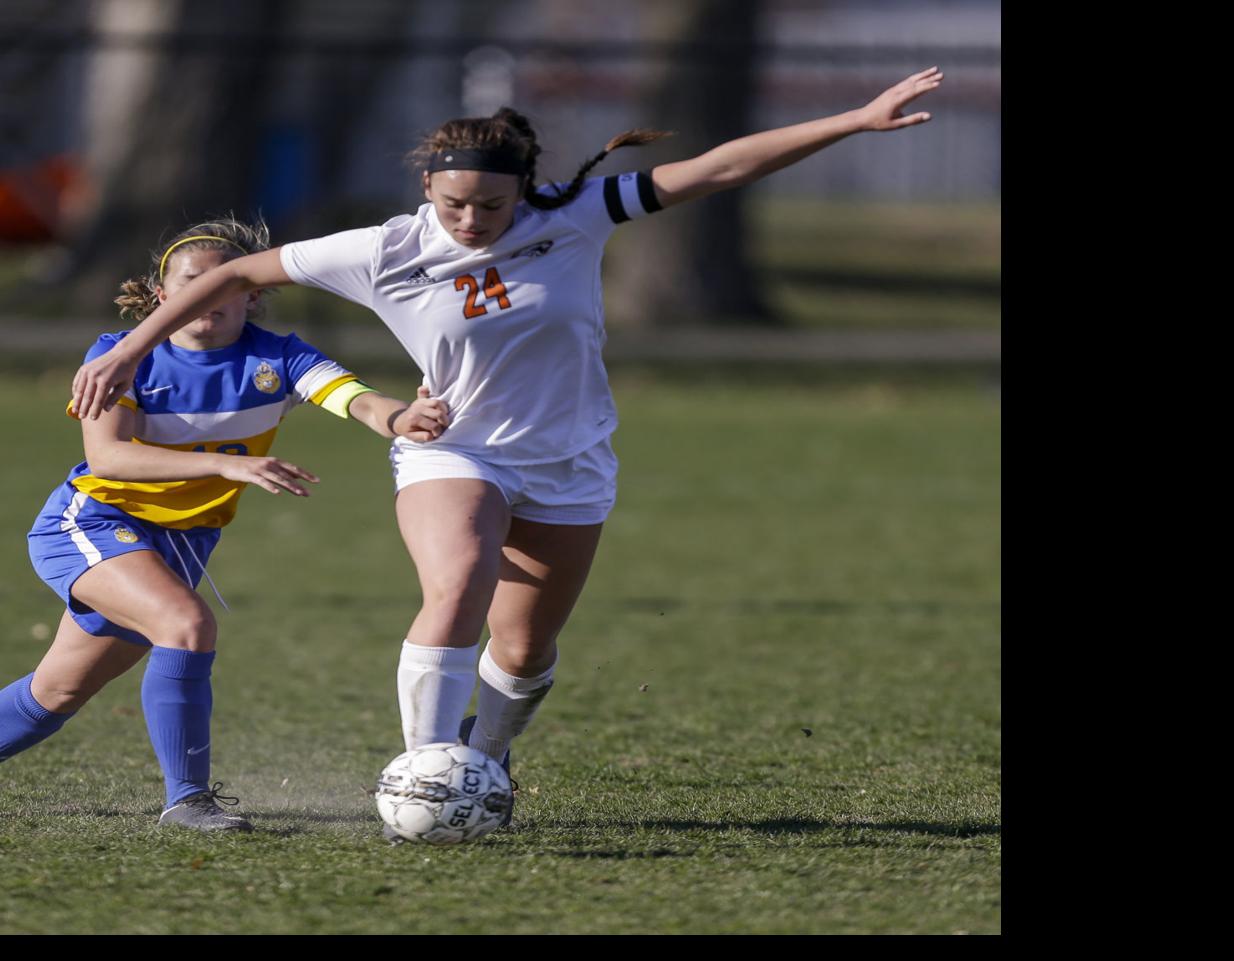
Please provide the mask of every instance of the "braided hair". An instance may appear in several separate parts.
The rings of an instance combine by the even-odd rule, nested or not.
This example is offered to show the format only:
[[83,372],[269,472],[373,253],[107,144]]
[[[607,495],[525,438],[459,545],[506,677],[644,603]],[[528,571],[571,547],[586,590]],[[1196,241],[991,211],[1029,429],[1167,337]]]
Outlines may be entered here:
[[489,118],[461,118],[448,121],[427,137],[406,157],[412,166],[424,168],[433,154],[452,149],[482,149],[513,148],[524,161],[526,171],[522,197],[533,208],[544,210],[556,209],[572,202],[580,192],[587,174],[611,152],[620,147],[646,144],[672,134],[665,131],[643,128],[628,130],[610,139],[601,151],[581,165],[574,177],[564,188],[554,185],[554,194],[540,193],[536,185],[536,159],[541,152],[534,129],[526,117],[509,107],[503,107]]
[[[268,225],[260,217],[250,224],[241,222],[230,215],[187,227],[151,251],[150,269],[144,275],[124,281],[120,286],[120,296],[113,301],[120,309],[120,318],[136,323],[141,321],[159,306],[157,291],[172,262],[184,251],[195,250],[217,251],[223,253],[225,261],[269,249],[270,237]],[[247,320],[258,320],[264,313],[264,302],[259,298],[249,305]]]

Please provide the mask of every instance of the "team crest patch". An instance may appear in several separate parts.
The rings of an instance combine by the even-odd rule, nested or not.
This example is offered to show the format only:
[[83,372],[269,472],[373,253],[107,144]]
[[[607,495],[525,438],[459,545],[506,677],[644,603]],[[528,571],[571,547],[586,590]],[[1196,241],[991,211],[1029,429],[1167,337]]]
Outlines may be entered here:
[[275,370],[267,362],[262,362],[254,373],[253,382],[258,389],[265,393],[275,393],[281,385],[281,379]]
[[139,538],[134,532],[125,527],[121,527],[114,530],[114,535],[117,541],[128,544],[137,542]]

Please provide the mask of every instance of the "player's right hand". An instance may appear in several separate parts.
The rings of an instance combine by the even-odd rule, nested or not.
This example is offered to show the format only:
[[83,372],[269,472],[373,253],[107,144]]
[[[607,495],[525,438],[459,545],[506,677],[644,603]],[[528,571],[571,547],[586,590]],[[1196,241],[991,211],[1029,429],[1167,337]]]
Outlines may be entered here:
[[104,412],[111,409],[132,384],[140,359],[130,360],[114,347],[106,353],[82,365],[78,370],[73,380],[73,410],[77,418],[95,420]]
[[309,497],[309,491],[297,482],[297,478],[318,484],[319,478],[301,467],[275,457],[221,454],[224,462],[219,471],[220,476],[232,481],[255,484],[276,495],[285,490],[297,496]]

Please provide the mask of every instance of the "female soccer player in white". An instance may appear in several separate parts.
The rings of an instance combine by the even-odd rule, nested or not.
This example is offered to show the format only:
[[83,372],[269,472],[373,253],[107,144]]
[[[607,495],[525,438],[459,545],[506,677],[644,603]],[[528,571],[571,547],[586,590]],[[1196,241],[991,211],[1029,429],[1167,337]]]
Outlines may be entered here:
[[[440,405],[423,397],[412,404],[383,396],[294,335],[280,337],[249,322],[260,314],[260,292],[230,297],[191,319],[141,365],[131,386],[106,415],[81,422],[86,458],[50,496],[29,536],[30,555],[37,572],[67,604],[51,647],[34,672],[0,690],[0,761],[9,758],[55,733],[94,693],[149,654],[141,695],[147,726],[166,782],[166,807],[158,823],[207,830],[248,830],[249,822],[218,807],[218,786],[210,788],[211,673],[217,631],[213,614],[195,591],[209,557],[247,484],[304,497],[314,476],[299,466],[267,455],[281,420],[296,405],[309,401],[343,417],[353,417],[386,438],[401,434],[427,441],[441,432],[436,417]],[[228,261],[269,247],[267,228],[225,220],[192,226],[156,255],[148,276],[126,282],[117,301],[124,315],[140,320],[192,279]],[[103,334],[86,357],[100,355],[125,339],[124,334]]]
[[759,179],[854,133],[903,129],[929,120],[929,113],[902,114],[903,107],[943,82],[938,67],[910,76],[858,110],[733,140],[689,160],[657,166],[650,171],[586,180],[586,173],[616,147],[647,142],[661,134],[636,130],[617,136],[563,188],[535,186],[536,137],[526,119],[508,108],[487,119],[450,120],[417,149],[428,204],[375,228],[352,230],[237,259],[193,281],[108,354],[82,366],[74,380],[75,408],[91,419],[110,407],[146,352],[193,317],[244,291],[290,283],[319,287],[370,308],[387,324],[421,370],[431,397],[443,403],[440,437],[425,443],[397,439],[392,447],[398,523],[422,584],[423,604],[402,645],[396,680],[406,748],[454,739],[475,683],[477,643],[486,619],[491,637],[479,662],[478,718],[462,727],[469,744],[507,762],[510,741],[525,729],[552,682],[559,635],[584,585],[615,490],[616,461],[608,439],[618,421],[601,356],[604,339],[599,269],[604,243],[617,223]]

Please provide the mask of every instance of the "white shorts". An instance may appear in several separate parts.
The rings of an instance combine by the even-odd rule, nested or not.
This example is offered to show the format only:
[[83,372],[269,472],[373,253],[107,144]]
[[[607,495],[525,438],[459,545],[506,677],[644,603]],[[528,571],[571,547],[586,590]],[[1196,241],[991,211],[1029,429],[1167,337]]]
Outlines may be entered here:
[[429,444],[416,444],[398,437],[389,449],[396,491],[424,480],[461,478],[478,479],[491,483],[501,491],[515,517],[541,523],[569,525],[602,524],[615,504],[618,462],[608,438],[576,456],[559,461],[532,465],[493,465],[467,454],[446,448],[435,448]]

